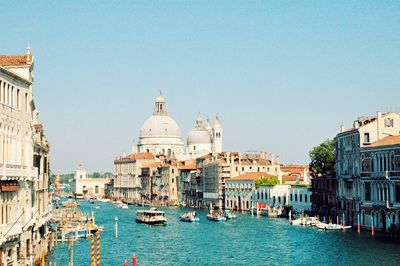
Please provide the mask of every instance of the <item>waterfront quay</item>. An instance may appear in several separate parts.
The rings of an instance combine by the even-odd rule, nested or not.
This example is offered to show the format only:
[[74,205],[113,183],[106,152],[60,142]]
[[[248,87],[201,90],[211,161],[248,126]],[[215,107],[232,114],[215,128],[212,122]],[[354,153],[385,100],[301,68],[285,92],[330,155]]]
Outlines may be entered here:
[[[200,223],[186,223],[179,221],[179,215],[190,210],[186,208],[171,207],[159,209],[165,211],[168,221],[168,226],[151,226],[135,223],[136,211],[142,207],[129,206],[129,209],[121,209],[111,203],[95,202],[101,207],[97,210],[87,201],[81,200],[81,209],[85,212],[94,212],[97,224],[104,225],[104,231],[101,235],[101,265],[123,265],[124,259],[130,261],[133,254],[137,255],[137,265],[323,265],[371,265],[375,264],[386,265],[396,265],[400,258],[398,252],[400,244],[378,234],[372,237],[369,231],[363,231],[359,234],[354,230],[343,232],[320,231],[310,227],[299,227],[291,226],[287,219],[274,219],[258,216],[252,216],[248,213],[238,214],[238,219],[220,223],[208,221],[206,217],[207,210],[196,210],[200,219]],[[74,265],[90,265],[91,257],[91,239],[82,239],[74,243]],[[62,265],[68,265],[70,254],[67,243],[59,243],[52,252],[47,263]],[[115,217],[118,217],[118,238],[115,238]]]

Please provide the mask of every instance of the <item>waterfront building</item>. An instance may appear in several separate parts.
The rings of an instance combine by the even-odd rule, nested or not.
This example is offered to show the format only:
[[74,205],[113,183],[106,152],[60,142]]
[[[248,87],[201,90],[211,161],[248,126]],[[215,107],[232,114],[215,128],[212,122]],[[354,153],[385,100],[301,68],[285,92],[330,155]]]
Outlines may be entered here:
[[72,187],[72,192],[77,196],[92,197],[99,198],[103,198],[105,195],[105,185],[110,182],[110,178],[90,178],[87,173],[83,166],[83,164],[79,164],[75,171],[74,176]]
[[239,176],[246,173],[253,172],[261,172],[273,175],[278,175],[280,172],[280,165],[273,154],[270,159],[267,159],[267,154],[263,152],[256,154],[246,154],[242,155],[238,152],[224,152],[220,153],[211,153],[196,159],[197,171],[195,186],[196,194],[192,201],[196,202],[195,206],[207,206],[212,205],[221,208],[225,208],[225,180],[229,178]]
[[279,185],[262,185],[257,189],[253,193],[253,206],[256,206],[257,202],[266,205],[272,208],[282,208],[286,205],[291,205],[294,212],[301,213],[304,209],[304,211],[309,212],[311,211],[311,191],[309,190],[309,186],[299,185],[277,184]]
[[[338,212],[345,213],[346,223],[354,225],[358,222],[356,215],[360,212],[361,198],[361,182],[360,178],[361,164],[360,150],[365,147],[388,136],[399,135],[400,129],[400,114],[392,112],[377,112],[376,116],[363,117],[354,121],[353,128],[347,130],[341,125],[341,131],[335,138],[336,166],[336,176],[338,184],[337,201],[338,199]],[[377,160],[383,160],[384,157],[378,157]]]
[[179,178],[178,197],[181,204],[189,206],[194,206],[193,198],[195,198],[196,192],[196,177],[197,169],[196,160],[187,160],[178,162]]
[[311,181],[311,185],[310,189],[312,193],[311,199],[312,205],[312,212],[317,215],[321,217],[325,217],[327,222],[330,219],[336,220],[337,215],[337,180],[335,176],[320,176],[314,177]]
[[400,208],[400,135],[395,136],[387,136],[363,148],[360,152],[360,161],[361,171],[360,175],[361,185],[360,191],[361,197],[360,213],[361,227],[370,228],[374,225],[375,230],[380,230],[384,232],[388,232],[392,234],[399,234]]
[[38,112],[35,107],[32,91],[33,79],[34,59],[28,46],[26,54],[22,55],[0,55],[0,165],[1,169],[0,174],[0,265],[32,265],[39,260],[42,255],[47,252],[49,234],[46,225],[50,217],[50,211],[51,207],[48,196],[48,182],[49,162],[48,158],[49,146],[44,134],[43,128],[37,121]]
[[[114,198],[117,199],[140,200],[144,197],[149,197],[150,193],[149,178],[153,175],[154,167],[150,167],[150,164],[159,161],[153,153],[149,153],[134,153],[127,156],[122,156],[117,158],[114,162]],[[144,170],[142,170],[142,165],[146,166]]]
[[256,181],[263,178],[272,177],[272,176],[264,172],[250,172],[235,177],[229,178],[225,180],[225,208],[228,209],[242,211],[249,211],[251,208],[252,197],[254,192],[256,189]]

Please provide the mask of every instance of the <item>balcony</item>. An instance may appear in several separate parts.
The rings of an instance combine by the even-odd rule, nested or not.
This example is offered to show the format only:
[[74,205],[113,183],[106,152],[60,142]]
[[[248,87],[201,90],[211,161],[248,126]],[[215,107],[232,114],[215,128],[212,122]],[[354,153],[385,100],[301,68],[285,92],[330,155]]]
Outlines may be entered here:
[[38,175],[37,168],[35,167],[30,167],[18,165],[4,164],[0,164],[0,178],[1,180],[14,179],[19,179],[36,180],[38,179]]

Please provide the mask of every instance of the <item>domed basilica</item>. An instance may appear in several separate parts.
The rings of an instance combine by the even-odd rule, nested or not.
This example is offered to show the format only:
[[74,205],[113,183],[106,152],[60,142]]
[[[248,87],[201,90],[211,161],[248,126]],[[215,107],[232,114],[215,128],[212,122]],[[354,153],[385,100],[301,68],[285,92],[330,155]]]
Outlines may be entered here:
[[214,122],[214,126],[212,127],[209,120],[203,121],[199,115],[198,116],[195,123],[195,127],[189,132],[187,140],[187,147],[185,147],[182,141],[181,132],[179,127],[175,120],[168,115],[167,105],[162,94],[160,94],[156,99],[153,115],[145,121],[140,131],[140,135],[137,147],[139,153],[148,152],[156,154],[163,154],[167,156],[176,158],[180,160],[185,159],[193,159],[212,152],[222,152],[222,127],[217,116]]

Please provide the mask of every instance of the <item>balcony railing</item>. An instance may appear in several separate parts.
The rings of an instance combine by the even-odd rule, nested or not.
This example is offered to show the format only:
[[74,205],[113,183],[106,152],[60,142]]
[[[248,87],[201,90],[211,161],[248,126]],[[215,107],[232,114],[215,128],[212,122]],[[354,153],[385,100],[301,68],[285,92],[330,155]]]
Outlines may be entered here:
[[36,167],[30,167],[18,165],[13,165],[9,164],[3,165],[5,164],[0,164],[0,179],[4,180],[10,178],[12,178],[34,179],[34,180],[38,178],[38,174],[37,169]]

